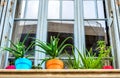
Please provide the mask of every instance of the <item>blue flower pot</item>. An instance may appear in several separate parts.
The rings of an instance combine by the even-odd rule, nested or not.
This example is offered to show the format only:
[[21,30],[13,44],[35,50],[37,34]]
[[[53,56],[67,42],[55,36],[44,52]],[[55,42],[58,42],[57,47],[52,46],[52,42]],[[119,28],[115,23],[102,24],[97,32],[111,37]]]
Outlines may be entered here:
[[20,58],[15,61],[15,65],[16,69],[31,69],[32,65],[32,61],[26,58]]

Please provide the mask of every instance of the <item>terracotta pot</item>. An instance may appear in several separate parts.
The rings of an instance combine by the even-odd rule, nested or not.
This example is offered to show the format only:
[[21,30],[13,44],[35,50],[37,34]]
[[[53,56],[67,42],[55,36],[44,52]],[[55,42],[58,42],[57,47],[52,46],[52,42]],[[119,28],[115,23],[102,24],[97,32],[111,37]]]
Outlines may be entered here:
[[14,65],[10,65],[5,68],[7,69],[16,69]]
[[62,60],[56,59],[50,59],[52,60],[48,60],[46,63],[46,69],[63,69],[64,68],[64,64]]
[[103,69],[113,69],[113,66],[103,66]]

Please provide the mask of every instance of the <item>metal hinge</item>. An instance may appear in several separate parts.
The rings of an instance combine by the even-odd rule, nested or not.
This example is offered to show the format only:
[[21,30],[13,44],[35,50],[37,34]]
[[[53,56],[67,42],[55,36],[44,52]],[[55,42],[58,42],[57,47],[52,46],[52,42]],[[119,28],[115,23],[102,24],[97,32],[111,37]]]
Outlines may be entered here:
[[4,1],[3,0],[0,4],[2,6],[6,6],[7,3]]
[[110,27],[112,26],[113,22],[113,18],[109,18],[108,23]]

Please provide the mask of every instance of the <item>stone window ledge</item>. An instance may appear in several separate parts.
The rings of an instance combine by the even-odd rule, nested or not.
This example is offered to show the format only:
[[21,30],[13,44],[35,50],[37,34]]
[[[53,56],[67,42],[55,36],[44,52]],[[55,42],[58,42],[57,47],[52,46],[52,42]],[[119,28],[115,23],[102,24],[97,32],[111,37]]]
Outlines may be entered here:
[[120,69],[110,69],[112,70],[107,69],[103,70],[105,69],[35,69],[31,70],[33,69],[29,70],[12,70],[4,69],[0,69],[0,78],[120,78]]

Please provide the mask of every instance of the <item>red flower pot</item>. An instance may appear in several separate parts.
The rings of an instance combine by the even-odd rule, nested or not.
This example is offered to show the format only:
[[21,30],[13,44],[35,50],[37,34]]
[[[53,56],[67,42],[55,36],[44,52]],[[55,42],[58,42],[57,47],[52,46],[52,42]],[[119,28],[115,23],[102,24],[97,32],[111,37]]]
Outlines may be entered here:
[[5,68],[7,69],[16,69],[14,65],[10,65]]
[[103,69],[113,69],[113,66],[103,66]]

